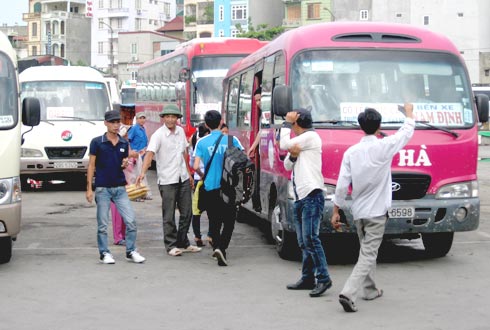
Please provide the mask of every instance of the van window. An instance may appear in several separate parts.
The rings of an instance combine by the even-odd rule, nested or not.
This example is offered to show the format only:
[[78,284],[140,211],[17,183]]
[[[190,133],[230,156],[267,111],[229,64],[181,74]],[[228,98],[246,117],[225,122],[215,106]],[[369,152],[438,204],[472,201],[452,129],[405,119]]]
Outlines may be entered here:
[[15,71],[11,61],[4,53],[0,53],[0,130],[9,129],[16,126],[18,119],[18,105],[16,79]]
[[107,91],[103,83],[95,82],[67,81],[35,81],[22,83],[22,98],[34,96],[39,99],[41,107],[41,120],[103,120],[105,111],[110,110],[110,106]]

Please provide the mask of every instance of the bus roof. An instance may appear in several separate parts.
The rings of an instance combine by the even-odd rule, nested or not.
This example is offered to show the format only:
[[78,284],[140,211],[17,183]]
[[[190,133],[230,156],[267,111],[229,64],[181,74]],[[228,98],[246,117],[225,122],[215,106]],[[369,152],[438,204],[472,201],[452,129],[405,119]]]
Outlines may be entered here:
[[258,59],[266,57],[280,51],[284,51],[287,58],[292,58],[297,52],[306,48],[310,49],[331,48],[383,48],[420,49],[450,52],[461,58],[459,51],[447,37],[422,28],[406,24],[369,22],[335,22],[331,23],[320,23],[297,28],[284,33],[268,44],[232,66],[230,72],[239,71],[254,64]]
[[218,38],[196,38],[178,45],[174,51],[170,53],[149,61],[140,66],[141,69],[180,54],[185,54],[188,56],[213,55],[234,54],[250,54],[268,43],[266,42],[251,38],[225,38],[222,37]]
[[101,73],[94,69],[89,67],[75,66],[39,66],[37,67],[31,67],[22,72],[19,76],[20,82],[31,81],[91,81],[104,83],[104,78]]

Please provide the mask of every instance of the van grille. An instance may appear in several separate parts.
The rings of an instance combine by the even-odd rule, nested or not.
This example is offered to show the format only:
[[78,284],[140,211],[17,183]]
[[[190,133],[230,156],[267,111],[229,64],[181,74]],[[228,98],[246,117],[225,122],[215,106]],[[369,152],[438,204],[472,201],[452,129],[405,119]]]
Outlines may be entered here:
[[[392,200],[404,200],[417,199],[421,198],[425,196],[430,185],[431,179],[429,175],[422,174],[404,173],[393,173],[392,176]],[[393,190],[398,189],[397,192]]]
[[45,151],[49,159],[82,159],[86,153],[87,147],[45,147]]

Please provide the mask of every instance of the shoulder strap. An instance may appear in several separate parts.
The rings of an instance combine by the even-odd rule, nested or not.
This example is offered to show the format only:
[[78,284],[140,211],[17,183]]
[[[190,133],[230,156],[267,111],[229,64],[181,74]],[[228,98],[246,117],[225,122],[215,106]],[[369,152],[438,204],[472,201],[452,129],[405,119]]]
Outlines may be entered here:
[[232,135],[228,135],[228,147],[232,147],[233,145],[233,137]]
[[212,154],[210,160],[206,166],[203,178],[202,179],[204,185],[205,176],[206,177],[212,161],[217,150],[217,148],[223,136],[223,134],[221,134],[214,146],[214,149]]

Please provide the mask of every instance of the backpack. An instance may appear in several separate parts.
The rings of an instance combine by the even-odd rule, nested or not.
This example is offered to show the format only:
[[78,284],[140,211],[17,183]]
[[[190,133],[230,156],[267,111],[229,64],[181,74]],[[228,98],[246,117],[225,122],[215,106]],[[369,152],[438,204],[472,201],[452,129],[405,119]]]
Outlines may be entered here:
[[255,165],[246,155],[243,151],[233,145],[233,136],[229,135],[228,138],[228,146],[224,154],[223,169],[221,183],[221,188],[223,200],[227,203],[232,203],[238,206],[247,202],[251,197],[254,179]]

